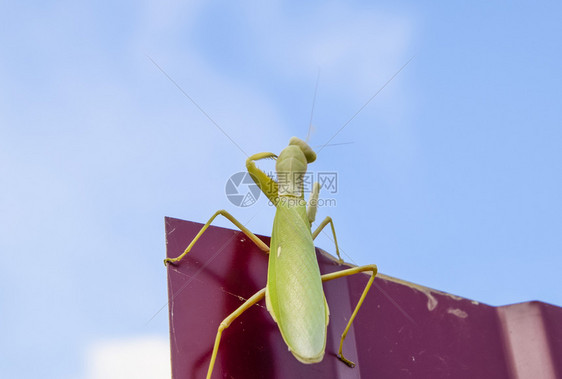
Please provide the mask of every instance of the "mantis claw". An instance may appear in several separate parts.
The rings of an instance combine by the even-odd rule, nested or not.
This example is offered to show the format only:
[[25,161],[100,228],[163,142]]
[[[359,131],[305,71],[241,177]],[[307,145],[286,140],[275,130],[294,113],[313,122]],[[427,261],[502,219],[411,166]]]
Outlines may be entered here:
[[344,363],[351,368],[353,368],[355,367],[355,363],[345,358],[342,354],[338,354],[337,357]]
[[164,258],[164,262],[163,260],[165,266],[167,266],[169,263],[174,264],[176,260],[177,259],[167,258],[165,260]]

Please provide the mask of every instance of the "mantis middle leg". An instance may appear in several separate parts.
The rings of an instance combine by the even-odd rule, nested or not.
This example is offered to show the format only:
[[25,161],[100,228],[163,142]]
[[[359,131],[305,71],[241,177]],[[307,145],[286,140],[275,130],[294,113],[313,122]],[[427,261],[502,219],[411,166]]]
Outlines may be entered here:
[[[315,182],[309,199],[307,210],[307,216],[309,221],[311,225],[315,221],[316,213],[318,205],[318,201],[320,188],[320,184],[317,182]],[[312,234],[312,239],[314,240],[328,223],[330,224],[334,240],[336,251],[340,264],[344,262],[340,255],[334,226],[333,221],[330,217],[326,217],[322,222]]]
[[231,214],[224,210],[218,210],[207,222],[202,228],[199,232],[190,243],[182,254],[175,258],[167,258],[164,260],[164,264],[173,263],[179,262],[183,257],[189,253],[193,246],[206,230],[212,222],[218,215],[222,215],[230,221],[235,225],[247,236],[263,251],[267,253],[269,252],[269,247],[260,239],[253,233],[243,225],[235,218]]
[[332,218],[328,216],[320,224],[314,232],[312,232],[312,236],[313,240],[315,239],[327,224],[330,224],[334,240],[336,251],[338,258],[340,264],[343,263],[343,259],[342,259],[340,254],[335,230]]

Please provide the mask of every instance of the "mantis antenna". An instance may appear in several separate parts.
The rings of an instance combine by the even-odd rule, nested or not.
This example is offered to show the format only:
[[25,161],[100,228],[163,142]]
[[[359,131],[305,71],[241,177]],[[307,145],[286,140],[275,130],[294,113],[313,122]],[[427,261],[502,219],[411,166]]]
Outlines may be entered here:
[[318,70],[315,87],[311,112],[310,117],[309,126],[307,136],[305,142],[307,142],[308,144],[311,135],[312,129],[313,128],[312,123],[314,112],[316,101],[320,75],[320,70],[318,67]]

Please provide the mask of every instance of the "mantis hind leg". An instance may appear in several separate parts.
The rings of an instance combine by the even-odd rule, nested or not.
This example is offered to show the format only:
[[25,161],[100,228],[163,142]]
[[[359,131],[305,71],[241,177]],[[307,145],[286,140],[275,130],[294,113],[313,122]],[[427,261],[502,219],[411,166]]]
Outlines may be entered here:
[[211,224],[214,219],[219,215],[221,215],[226,218],[230,221],[236,226],[247,236],[263,251],[267,253],[269,252],[269,247],[260,239],[248,229],[229,213],[224,210],[218,210],[207,222],[202,228],[199,232],[190,243],[182,254],[175,258],[167,258],[164,260],[164,264],[173,263],[179,262],[185,255],[187,255],[197,241]]
[[265,293],[265,288],[263,288],[247,300],[238,308],[223,320],[219,326],[215,341],[207,374],[207,379],[211,378],[212,373],[217,355],[220,342],[223,330],[230,326],[231,323],[244,312],[263,298]]
[[330,224],[334,240],[335,248],[336,248],[336,252],[340,264],[343,263],[343,259],[342,259],[340,254],[335,230],[332,218],[328,216],[322,222],[314,232],[312,232],[312,236],[313,240],[315,239],[327,224]]
[[371,276],[359,300],[341,337],[339,349],[338,354],[338,358],[350,367],[354,367],[355,363],[345,358],[342,353],[343,343],[345,339],[353,321],[357,314],[372,284],[377,273],[377,266],[373,264],[374,265],[367,265],[359,267],[356,267],[340,271],[333,273],[322,275],[322,281],[327,281],[351,275],[356,274],[360,272],[371,271]]

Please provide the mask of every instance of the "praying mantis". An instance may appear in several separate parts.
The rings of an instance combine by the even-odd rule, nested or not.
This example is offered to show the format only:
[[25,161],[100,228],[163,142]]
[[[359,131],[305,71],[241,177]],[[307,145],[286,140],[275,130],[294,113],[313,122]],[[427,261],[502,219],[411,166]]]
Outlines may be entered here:
[[[217,216],[221,215],[230,221],[238,228],[265,253],[269,253],[269,261],[266,287],[254,294],[220,323],[214,344],[207,373],[207,379],[211,378],[223,331],[240,315],[265,297],[266,307],[278,327],[287,346],[296,359],[305,364],[310,364],[322,361],[325,351],[329,318],[329,310],[322,286],[323,282],[363,272],[371,272],[370,277],[356,306],[341,336],[338,354],[338,358],[350,367],[355,367],[354,363],[344,357],[342,350],[344,341],[354,319],[367,295],[377,273],[377,268],[374,264],[351,268],[328,274],[321,275],[317,260],[313,241],[329,223],[331,228],[339,263],[343,262],[340,255],[333,220],[327,216],[313,232],[311,225],[315,221],[320,188],[319,183],[314,183],[308,202],[304,198],[304,178],[308,165],[316,160],[316,154],[306,142],[294,136],[279,155],[268,152],[254,154],[247,159],[246,168],[260,189],[276,207],[270,246],[266,244],[229,213],[224,210],[219,210],[207,221],[182,254],[175,258],[165,258],[164,264],[178,264],[188,253]],[[256,166],[255,162],[264,159],[276,159],[277,182]]]

